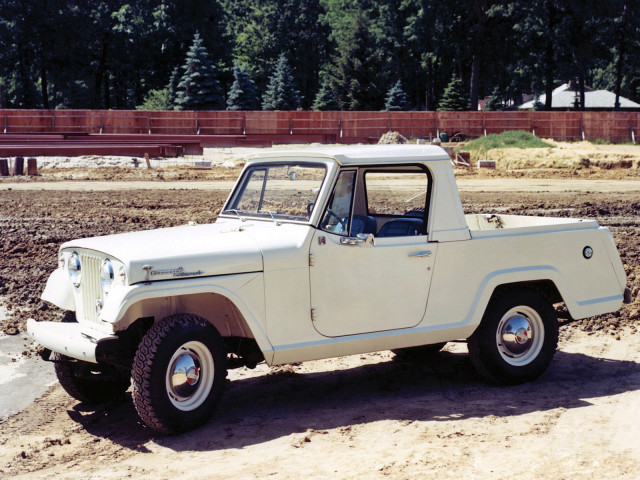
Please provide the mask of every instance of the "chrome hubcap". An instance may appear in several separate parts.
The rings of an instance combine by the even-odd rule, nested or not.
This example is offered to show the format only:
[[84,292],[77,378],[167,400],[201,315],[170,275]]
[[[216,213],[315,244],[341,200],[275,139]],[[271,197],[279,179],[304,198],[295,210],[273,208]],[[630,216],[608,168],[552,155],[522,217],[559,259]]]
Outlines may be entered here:
[[507,319],[502,330],[502,344],[506,350],[511,353],[512,356],[519,356],[526,352],[529,347],[531,346],[533,334],[531,325],[529,321],[526,317],[520,315],[516,315]]
[[173,362],[171,369],[171,389],[176,398],[182,400],[186,399],[192,395],[196,389],[200,376],[200,363],[196,355],[189,351],[186,351]]
[[213,357],[210,351],[203,343],[196,341],[189,341],[176,350],[169,362],[166,373],[166,390],[170,401],[178,409],[184,411],[190,411],[199,407],[208,397],[213,387],[215,371]]
[[496,333],[496,341],[499,353],[506,362],[514,366],[523,366],[529,364],[537,357],[541,350],[544,340],[544,325],[541,317],[536,310],[530,307],[522,305],[511,309],[504,314],[499,323]]

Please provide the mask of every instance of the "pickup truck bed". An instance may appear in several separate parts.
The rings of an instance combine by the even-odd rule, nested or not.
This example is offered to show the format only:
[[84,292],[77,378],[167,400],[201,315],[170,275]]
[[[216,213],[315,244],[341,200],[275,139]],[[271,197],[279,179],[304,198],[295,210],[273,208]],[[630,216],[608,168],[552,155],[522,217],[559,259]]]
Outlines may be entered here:
[[489,237],[509,235],[515,235],[523,233],[529,234],[537,232],[544,233],[556,231],[578,230],[600,228],[595,220],[551,217],[540,217],[517,215],[475,214],[466,214],[465,219],[471,233],[472,238]]

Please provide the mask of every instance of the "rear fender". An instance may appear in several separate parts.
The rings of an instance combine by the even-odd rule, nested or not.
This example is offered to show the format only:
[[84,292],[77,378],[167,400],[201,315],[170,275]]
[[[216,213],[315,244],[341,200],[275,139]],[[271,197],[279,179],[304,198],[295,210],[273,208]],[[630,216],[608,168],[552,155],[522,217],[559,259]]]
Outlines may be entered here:
[[479,325],[481,320],[494,292],[499,288],[516,284],[525,285],[530,284],[536,286],[550,282],[555,287],[561,298],[551,298],[551,301],[563,301],[572,317],[576,319],[584,318],[617,310],[622,305],[623,295],[608,295],[601,298],[588,299],[580,301],[572,296],[566,281],[558,270],[552,266],[541,265],[518,268],[499,270],[491,273],[483,280],[474,300],[468,318],[471,324]]

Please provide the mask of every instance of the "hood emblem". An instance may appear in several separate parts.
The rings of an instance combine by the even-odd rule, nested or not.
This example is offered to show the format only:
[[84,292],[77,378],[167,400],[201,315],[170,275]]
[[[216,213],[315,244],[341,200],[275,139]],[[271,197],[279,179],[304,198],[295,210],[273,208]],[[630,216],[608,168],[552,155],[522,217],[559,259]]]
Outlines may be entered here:
[[174,268],[172,268],[153,270],[153,266],[145,266],[141,268],[147,271],[147,281],[150,281],[150,277],[159,276],[167,276],[169,275],[174,278],[178,278],[199,276],[203,274],[204,272],[200,270],[190,272],[186,272],[182,266]]

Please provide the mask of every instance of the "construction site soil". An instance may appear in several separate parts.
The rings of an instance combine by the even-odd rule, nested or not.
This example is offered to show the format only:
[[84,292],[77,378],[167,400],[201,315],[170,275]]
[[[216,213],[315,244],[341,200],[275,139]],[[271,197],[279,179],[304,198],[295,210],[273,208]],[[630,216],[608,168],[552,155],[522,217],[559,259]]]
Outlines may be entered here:
[[[54,170],[38,177],[24,178],[12,188],[2,191],[0,207],[0,295],[10,315],[0,328],[5,334],[15,334],[25,329],[27,318],[34,317],[39,320],[51,320],[61,316],[61,312],[38,298],[49,275],[57,266],[57,249],[63,241],[77,238],[174,226],[194,222],[200,224],[214,222],[229,192],[224,187],[208,190],[153,188],[167,182],[228,182],[237,178],[240,167],[219,169],[175,167],[170,169],[140,170],[115,168]],[[461,192],[465,213],[504,213],[543,216],[558,216],[596,219],[600,225],[610,228],[616,240],[635,299],[640,288],[640,192],[573,192],[568,182],[568,191],[560,192]],[[467,180],[486,178],[558,178],[614,180],[635,177],[636,170],[576,169],[573,173],[562,170],[542,169],[536,170],[478,172],[458,169],[457,178]],[[629,326],[633,329],[640,316],[639,303],[635,302],[616,313],[578,321],[577,327],[586,330],[614,333],[622,327]],[[47,183],[60,181],[87,184],[87,191],[44,188]],[[91,190],[91,181],[119,182],[118,188]],[[122,189],[127,183],[139,187],[141,181],[149,182],[144,189]],[[30,189],[18,189],[26,183]]]
[[[456,176],[466,183],[484,179],[567,179],[566,190],[461,191],[465,212],[496,213],[592,218],[613,231],[635,300],[616,313],[577,321],[562,327],[558,352],[548,372],[536,382],[509,388],[494,387],[477,378],[467,358],[465,343],[450,343],[433,362],[414,362],[383,352],[271,368],[261,363],[255,370],[230,370],[227,391],[213,420],[195,431],[174,437],[158,437],[138,420],[128,392],[121,401],[92,408],[69,397],[57,383],[27,408],[0,424],[0,478],[118,479],[123,478],[279,478],[402,479],[406,478],[581,479],[636,479],[640,468],[638,406],[640,399],[640,190],[615,188],[615,183],[638,178],[638,170],[588,168],[482,172],[457,169]],[[39,177],[0,182],[0,298],[8,313],[0,330],[9,335],[24,335],[26,319],[52,320],[61,318],[62,312],[38,299],[49,275],[56,267],[59,244],[73,238],[214,221],[229,191],[224,188],[157,188],[168,182],[230,182],[236,178],[240,167],[225,169],[178,168],[149,170],[117,169],[54,170]],[[572,180],[614,181],[609,189],[571,188]],[[38,347],[26,340],[22,358],[34,356]],[[117,188],[91,188],[94,181],[118,182]],[[65,188],[69,182],[79,188]]]

